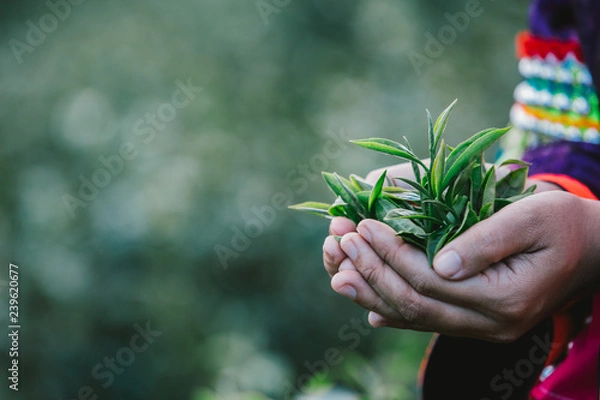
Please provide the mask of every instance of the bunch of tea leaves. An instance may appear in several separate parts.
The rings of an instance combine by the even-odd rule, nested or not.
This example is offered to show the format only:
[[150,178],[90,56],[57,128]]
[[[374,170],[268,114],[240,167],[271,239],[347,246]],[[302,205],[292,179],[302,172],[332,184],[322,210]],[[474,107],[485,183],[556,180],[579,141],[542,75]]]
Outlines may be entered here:
[[[347,180],[335,173],[322,172],[324,179],[337,198],[332,204],[317,202],[306,202],[289,207],[328,218],[339,216],[348,218],[357,223],[364,219],[376,219],[389,225],[406,241],[422,249],[430,261],[442,247],[472,226],[509,204],[533,193],[535,187],[525,188],[529,165],[519,160],[510,160],[488,168],[484,160],[484,152],[505,134],[510,128],[489,128],[477,133],[455,147],[451,147],[445,144],[443,137],[448,118],[456,101],[443,111],[435,122],[427,110],[429,149],[429,163],[416,156],[406,138],[403,144],[384,138],[373,138],[350,141],[362,147],[394,156],[411,163],[415,180],[404,177],[388,177],[385,170],[374,185],[357,176],[351,174]],[[500,179],[496,179],[496,169],[506,165],[513,165],[511,171]],[[394,179],[403,182],[411,189],[401,188],[393,184]]]

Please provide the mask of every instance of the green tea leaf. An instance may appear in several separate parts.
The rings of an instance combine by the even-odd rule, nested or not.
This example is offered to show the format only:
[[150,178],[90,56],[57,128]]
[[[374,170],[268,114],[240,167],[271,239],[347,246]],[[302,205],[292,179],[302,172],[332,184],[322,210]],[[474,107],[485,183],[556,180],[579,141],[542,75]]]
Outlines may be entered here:
[[431,162],[432,162],[435,156],[436,151],[435,142],[434,129],[433,124],[433,120],[431,114],[428,109],[426,109],[427,121],[428,138],[430,153],[430,158]]
[[362,204],[358,198],[357,193],[350,188],[349,181],[345,182],[339,175],[334,173],[334,176],[343,190],[340,195],[340,196],[349,206],[355,210],[357,214],[364,218],[366,217],[366,208]]
[[332,216],[329,212],[330,204],[318,202],[312,202],[308,201],[310,202],[305,202],[293,205],[288,206],[288,208],[305,212],[315,215],[322,216],[322,217],[331,218]]
[[[413,172],[415,179],[416,183],[421,181],[421,170],[419,166],[419,164],[414,161],[410,161]],[[414,154],[414,152],[406,136],[403,136],[403,139],[406,144],[405,145],[409,152]]]
[[[495,166],[491,166],[489,170],[488,170],[482,183],[481,197],[478,203],[481,207],[477,207],[480,209],[484,206],[489,204],[491,210],[487,210],[486,213],[490,211],[493,213],[493,203],[496,196],[496,173]],[[481,216],[481,209],[480,213]]]
[[[503,136],[511,128],[503,128],[501,129],[493,129],[472,142],[456,159],[453,164],[448,167],[447,172],[444,177],[444,180],[442,184],[442,188],[445,188],[452,183],[455,178],[461,171],[465,167],[475,158],[481,156],[489,147]],[[453,151],[457,151],[458,148]]]
[[345,217],[357,224],[365,218],[363,216],[358,214],[356,210],[351,206],[346,204],[343,208],[343,209],[345,213]]
[[459,227],[454,233],[449,240],[450,241],[454,240],[458,236],[463,233],[472,226],[479,222],[479,218],[473,209],[470,203],[467,203],[463,218]]
[[376,200],[375,205],[375,213],[378,220],[384,222],[396,230],[397,233],[401,234],[405,232],[421,237],[425,237],[425,231],[421,228],[411,221],[404,219],[385,220],[385,216],[391,211],[397,209],[394,203],[383,197]]
[[403,145],[397,142],[388,139],[380,138],[370,138],[368,139],[351,140],[350,142],[358,145],[362,147],[402,158],[416,163],[426,169],[427,169],[423,162],[408,149]]
[[344,181],[338,174],[323,172],[324,179],[332,191],[342,199],[347,204],[343,209],[347,217],[356,223],[365,218],[366,213],[356,194]]
[[402,232],[401,234],[397,234],[397,236],[401,237],[404,241],[420,249],[424,252],[426,251],[426,241],[425,237],[422,237],[408,233],[409,232]]
[[370,196],[368,200],[368,209],[369,213],[373,212],[374,203],[376,199],[380,198],[382,193],[382,189],[386,178],[387,170],[384,170],[382,174],[379,178],[372,190]]
[[479,214],[479,219],[481,220],[485,219],[489,217],[493,214],[494,210],[494,201],[492,201],[492,202],[484,204],[481,208]]
[[410,215],[415,215],[419,214],[416,211],[399,208],[396,208],[389,211],[384,218],[385,220],[392,219],[401,218]]
[[359,193],[357,192],[364,190],[355,186],[350,180],[343,177],[339,175],[334,173],[334,175],[337,175],[337,179],[348,189],[355,193]]
[[383,186],[382,190],[384,194],[385,193],[395,194],[398,193],[403,193],[411,191],[412,190],[396,186]]
[[452,111],[458,100],[459,99],[455,99],[438,117],[433,128],[434,134],[435,139],[433,149],[437,149],[441,139],[446,127],[448,118]]
[[389,196],[394,198],[395,199],[400,199],[405,201],[408,202],[416,203],[421,201],[421,197],[418,192],[414,191],[404,191],[406,192],[401,192],[394,194],[389,194]]
[[427,257],[430,264],[431,265],[436,254],[443,246],[452,232],[452,226],[445,226],[433,232],[427,237],[426,252]]
[[431,187],[433,191],[433,196],[438,197],[443,192],[442,184],[444,176],[445,162],[445,148],[443,138],[438,152],[433,160],[431,168]]
[[353,185],[355,187],[360,191],[368,191],[372,190],[373,186],[373,185],[357,175],[351,174],[350,177],[350,181]]
[[510,204],[529,196],[534,193],[536,186],[535,188],[535,185],[528,188],[522,193],[518,195],[507,198],[496,198],[494,202],[494,205],[495,211],[498,211],[504,207]]
[[519,159],[508,159],[504,161],[499,165],[501,167],[511,165],[517,165],[525,167],[528,167],[532,164]]
[[[458,220],[458,216],[453,208],[441,201],[436,199],[428,199],[421,202],[424,208],[429,205],[431,213],[435,210],[436,212],[436,216],[440,219],[446,219],[446,213],[450,212],[450,213],[454,214]],[[432,214],[428,214],[429,215],[434,215]]]
[[396,196],[400,196],[403,194],[383,194],[381,197],[386,199],[390,201],[394,204],[396,208],[400,208],[409,210],[413,210],[415,205],[414,203],[410,203],[402,198]]
[[345,211],[345,207],[348,206],[344,203],[340,203],[336,204],[332,204],[328,210],[329,214],[335,217],[347,217],[347,215]]
[[422,186],[418,183],[408,179],[404,178],[393,178],[403,182],[414,188],[419,192],[426,198],[429,198],[429,192]]
[[368,215],[366,216],[368,216],[372,215],[368,209],[369,200],[371,195],[371,191],[361,191],[356,194],[359,201],[363,207],[363,208],[367,210]]
[[521,167],[511,171],[498,182],[496,188],[496,197],[501,198],[508,198],[514,196],[520,195],[523,191],[526,183],[528,171],[528,167]]
[[472,173],[478,163],[476,160],[472,162],[460,172],[454,183],[448,192],[447,198],[452,200],[455,196],[459,196],[463,195],[468,196],[471,194],[471,188]]
[[421,175],[421,169],[417,163],[413,161],[410,161],[412,169],[413,169],[413,173],[415,177],[415,182],[420,182],[422,178]]
[[470,196],[471,203],[474,208],[478,208],[478,200],[481,198],[482,184],[485,177],[485,172],[483,169],[482,157],[481,156],[476,159],[472,165],[471,175],[470,180],[470,189],[471,187]]
[[429,220],[439,224],[444,223],[441,220],[428,215],[421,214],[413,210],[401,209],[396,209],[391,211],[383,218],[386,220],[400,219],[425,220]]
[[341,194],[345,192],[343,188],[338,181],[333,173],[326,172],[322,172],[322,175],[326,183],[331,190],[336,196],[340,196],[341,198]]
[[454,211],[452,214],[454,218],[453,223],[455,223],[460,220],[459,216],[463,214],[463,212],[466,208],[469,200],[468,196],[464,195],[461,195],[456,198],[452,207],[453,211]]
[[497,198],[496,198],[494,202],[494,207],[497,212],[506,206],[512,203],[513,202],[507,199]]
[[525,190],[522,194],[522,195],[526,195],[526,196],[534,193],[537,188],[537,185],[533,185],[531,186],[530,186],[526,189]]
[[473,135],[464,141],[462,142],[451,151],[446,161],[446,173],[450,167],[454,164],[460,155],[472,144],[477,140],[483,137],[497,128],[487,128]]
[[397,234],[402,237],[406,235],[423,239],[427,237],[426,232],[420,227],[413,222],[409,220],[405,219],[394,219],[392,220],[385,220],[383,221],[391,227],[394,228]]
[[375,205],[375,209],[376,215],[378,220],[383,221],[387,213],[398,208],[394,202],[387,198],[381,197],[376,200]]

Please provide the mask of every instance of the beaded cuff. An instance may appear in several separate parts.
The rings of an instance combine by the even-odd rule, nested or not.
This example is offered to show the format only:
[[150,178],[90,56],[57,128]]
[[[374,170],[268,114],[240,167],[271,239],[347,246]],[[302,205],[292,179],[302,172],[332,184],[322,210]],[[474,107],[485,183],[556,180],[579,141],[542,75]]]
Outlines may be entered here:
[[517,55],[519,59],[519,70],[524,79],[516,88],[514,93],[515,103],[511,109],[510,118],[514,128],[503,143],[502,158],[511,157],[519,157],[525,150],[552,142],[564,140],[574,142],[600,143],[600,117],[598,97],[589,70],[583,62],[581,49],[578,42],[541,39],[525,32],[517,36]]

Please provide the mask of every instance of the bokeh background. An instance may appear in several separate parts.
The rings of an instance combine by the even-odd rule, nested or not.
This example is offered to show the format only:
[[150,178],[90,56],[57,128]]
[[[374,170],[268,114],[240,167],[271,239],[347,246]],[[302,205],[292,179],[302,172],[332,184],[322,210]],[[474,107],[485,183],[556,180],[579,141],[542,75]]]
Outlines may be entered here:
[[[332,292],[321,262],[321,244],[327,232],[327,221],[275,207],[307,200],[332,200],[317,172],[323,170],[364,175],[395,160],[345,144],[348,138],[407,136],[418,153],[425,155],[425,108],[436,115],[456,97],[460,100],[448,126],[447,141],[452,144],[485,127],[506,125],[514,86],[519,81],[514,54],[514,35],[526,26],[527,2],[480,0],[481,15],[472,18],[420,68],[412,64],[416,53],[427,57],[428,32],[436,38],[442,27],[451,25],[446,13],[464,12],[471,0],[385,1],[351,0],[225,0],[37,1],[3,2],[0,19],[0,184],[1,326],[7,326],[7,271],[9,262],[20,266],[20,393],[10,392],[5,376],[0,391],[2,399],[277,399],[282,398],[415,399],[418,367],[431,334],[368,327],[364,311]],[[189,92],[189,103],[173,109],[172,94],[184,83],[203,88]],[[148,327],[152,332],[143,351],[132,351],[131,339]],[[2,370],[9,367],[7,334],[0,334]],[[101,160],[112,160],[125,146],[129,159],[114,160],[108,178]],[[163,117],[153,126],[149,119],[160,111]],[[87,188],[94,178],[104,187]]]

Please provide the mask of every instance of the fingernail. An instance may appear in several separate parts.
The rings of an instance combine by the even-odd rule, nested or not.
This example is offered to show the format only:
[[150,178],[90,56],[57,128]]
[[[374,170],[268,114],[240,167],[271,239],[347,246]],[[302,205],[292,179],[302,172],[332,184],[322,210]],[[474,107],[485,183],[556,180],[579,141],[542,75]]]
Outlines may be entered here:
[[357,293],[355,289],[351,286],[345,285],[338,289],[337,293],[338,293],[352,300],[356,298]]
[[372,239],[371,233],[369,229],[363,224],[362,224],[357,227],[357,229],[358,233],[368,242],[370,243]]
[[356,270],[356,268],[350,259],[346,259],[344,260],[343,260],[338,269],[338,271],[352,270]]
[[371,326],[376,327],[381,326],[383,321],[385,320],[385,318],[379,314],[372,311],[371,311],[368,316],[368,320],[371,325]]
[[451,279],[453,277],[462,269],[462,261],[458,254],[453,250],[449,250],[441,255],[434,264],[434,268],[439,274]]
[[343,250],[346,254],[351,260],[355,260],[357,256],[357,250],[355,245],[349,240],[348,240],[343,243],[342,248]]

